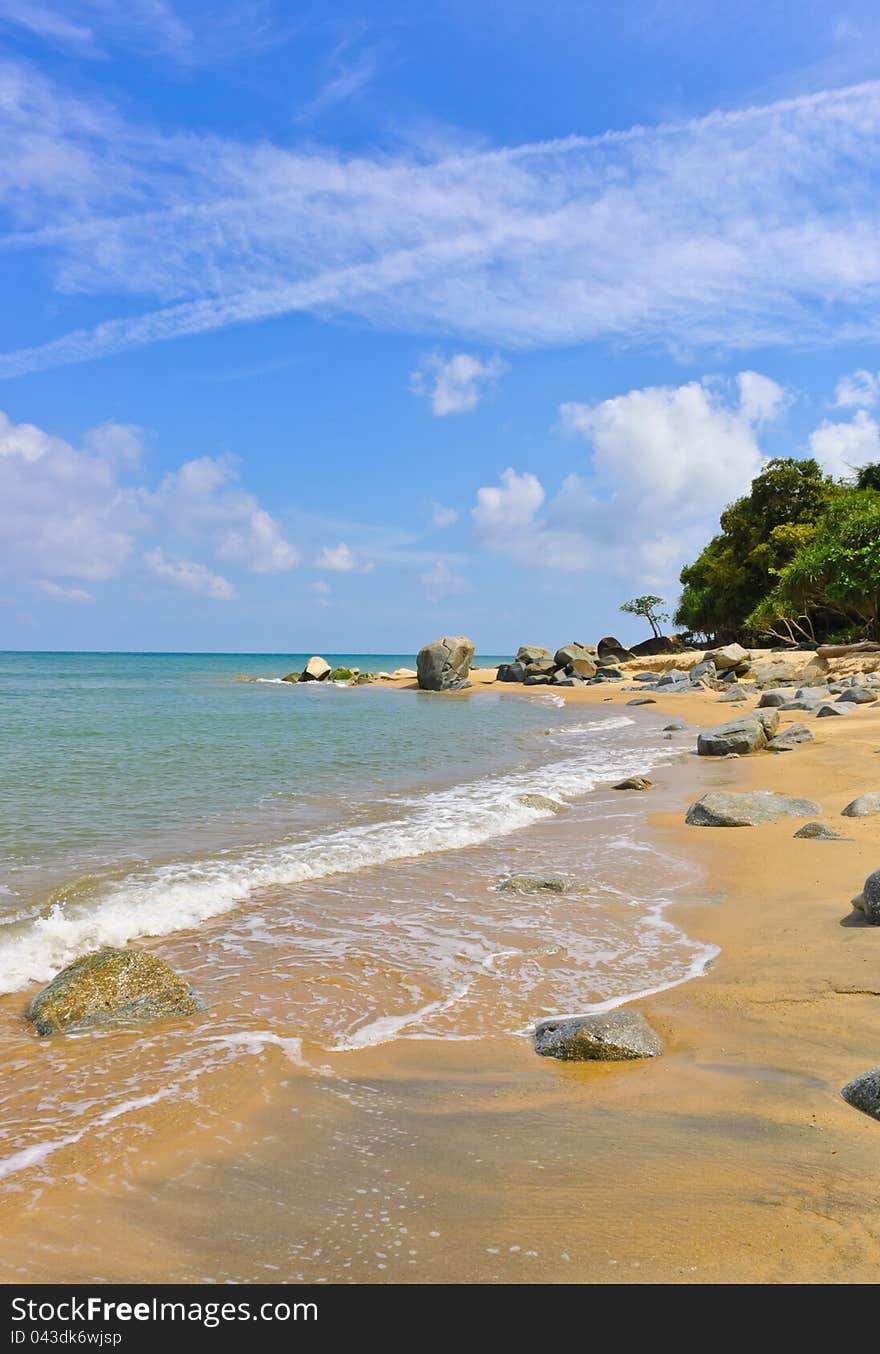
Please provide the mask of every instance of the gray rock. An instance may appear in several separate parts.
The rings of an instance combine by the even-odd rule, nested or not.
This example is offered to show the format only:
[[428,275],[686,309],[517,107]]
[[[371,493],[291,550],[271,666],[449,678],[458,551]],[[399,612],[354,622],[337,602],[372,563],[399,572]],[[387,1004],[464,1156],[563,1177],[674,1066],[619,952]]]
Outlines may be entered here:
[[771,709],[757,710],[754,713],[754,717],[762,726],[768,738],[774,736],[779,729],[780,719],[779,710],[772,708]]
[[864,914],[867,921],[873,925],[880,925],[880,870],[872,873],[866,880],[861,894],[853,900],[853,905]]
[[849,817],[867,817],[880,813],[880,793],[873,792],[858,796],[844,807],[841,815]]
[[817,708],[817,702],[799,699],[786,701],[782,706],[778,707],[782,712],[815,712]]
[[460,689],[460,684],[467,680],[474,655],[474,644],[465,636],[445,636],[422,647],[417,656],[417,672],[419,689],[430,691],[446,691],[452,689]]
[[719,703],[727,702],[738,703],[746,702],[749,693],[735,681],[719,698]]
[[65,968],[29,1003],[25,1015],[41,1036],[93,1028],[125,1025],[175,1017],[179,1018],[200,1012],[206,1008],[192,987],[158,956],[136,949],[109,949],[77,960]]
[[638,775],[627,778],[619,782],[612,787],[615,790],[622,791],[626,790],[645,791],[649,789],[653,783],[649,778]]
[[567,674],[563,672],[557,672],[552,679],[552,685],[569,688],[576,687],[583,687],[587,685],[587,680],[575,674]]
[[766,708],[779,707],[784,706],[788,698],[784,692],[777,690],[763,692],[758,703],[758,708]]
[[853,1107],[870,1116],[880,1120],[880,1066],[856,1077],[843,1087],[840,1093],[843,1099]]
[[621,669],[613,665],[606,665],[599,668],[596,675],[601,680],[611,681],[618,680],[622,680],[624,675]]
[[750,653],[737,643],[734,643],[709,652],[705,655],[706,659],[711,659],[715,667],[719,671],[739,668],[748,663],[750,659]]
[[811,821],[807,823],[793,834],[795,839],[828,840],[847,840],[840,833],[820,822]]
[[605,1013],[561,1020],[557,1019],[544,1020],[537,1025],[535,1032],[535,1049],[538,1054],[568,1061],[626,1061],[659,1056],[663,1050],[663,1043],[650,1024],[638,1011],[615,1010]]
[[875,703],[878,699],[877,694],[862,687],[852,686],[840,694],[837,699],[838,703],[864,704]]
[[828,704],[822,704],[816,711],[816,717],[821,718],[848,715],[851,711],[852,707],[848,705],[843,706]]
[[501,682],[516,683],[523,683],[525,675],[525,667],[520,661],[498,665],[496,680]]
[[793,750],[797,745],[806,742],[813,741],[813,736],[807,726],[801,723],[795,723],[790,726],[770,739],[767,744],[767,749],[774,752],[781,752]]
[[648,684],[659,684],[659,674],[652,672],[638,672],[633,675],[633,681]]
[[302,682],[323,681],[328,678],[332,669],[325,659],[319,656],[312,656],[305,666],[299,680]]
[[633,657],[632,653],[613,636],[606,636],[599,640],[597,647],[597,654],[599,659],[610,659],[614,661],[626,661]]
[[803,679],[802,670],[790,662],[777,660],[758,663],[754,667],[755,678],[758,686],[763,689],[795,684]]
[[540,877],[523,874],[517,874],[507,878],[499,884],[499,891],[524,893],[528,894],[544,892],[564,893],[567,887],[565,881],[557,876]]
[[658,686],[667,686],[672,684],[685,683],[688,679],[688,674],[682,670],[672,669],[658,677]]
[[801,700],[816,705],[828,699],[829,689],[827,686],[807,686],[798,688],[795,692],[795,699]]
[[690,669],[688,676],[690,681],[695,684],[705,677],[714,677],[716,671],[714,663],[709,659],[703,659]]
[[595,675],[597,668],[596,660],[583,645],[572,643],[557,650],[554,659],[557,667],[567,669],[572,673],[584,678],[590,678]]
[[550,650],[541,646],[523,645],[517,651],[515,657],[515,661],[527,666],[540,660],[552,660],[553,656]]
[[648,696],[640,696],[632,699],[627,702],[627,706],[639,706],[651,704],[656,704],[656,698]]
[[778,821],[786,817],[809,817],[822,812],[821,807],[812,801],[790,797],[769,791],[752,791],[748,792],[710,792],[691,805],[687,811],[686,820],[689,825],[720,827],[733,827],[752,826]]
[[697,751],[699,755],[724,756],[730,753],[746,754],[761,750],[766,744],[768,735],[763,722],[754,714],[739,718],[701,733],[697,740]]
[[674,732],[686,730],[686,725],[680,722],[674,722],[662,727],[664,732]]

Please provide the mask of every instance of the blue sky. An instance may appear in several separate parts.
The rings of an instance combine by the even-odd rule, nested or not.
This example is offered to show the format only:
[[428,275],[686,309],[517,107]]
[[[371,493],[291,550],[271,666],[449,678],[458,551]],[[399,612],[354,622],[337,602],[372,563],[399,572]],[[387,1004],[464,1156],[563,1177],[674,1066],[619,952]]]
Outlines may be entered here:
[[581,3],[285,4],[277,0],[0,0],[0,647],[407,652],[438,633],[467,631],[485,652],[614,632],[637,639],[640,624],[618,614],[619,602],[648,589],[675,600],[678,574],[769,454],[814,454],[835,474],[880,457],[878,319],[880,291],[878,11],[871,3]]

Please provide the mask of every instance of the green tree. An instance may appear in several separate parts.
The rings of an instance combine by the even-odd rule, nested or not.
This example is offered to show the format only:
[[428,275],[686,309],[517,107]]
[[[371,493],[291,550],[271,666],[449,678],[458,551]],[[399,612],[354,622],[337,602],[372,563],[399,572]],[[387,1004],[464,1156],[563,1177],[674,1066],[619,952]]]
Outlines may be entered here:
[[630,600],[620,606],[620,610],[625,613],[636,615],[643,617],[650,623],[654,637],[661,637],[661,623],[669,619],[669,614],[658,612],[657,608],[664,604],[664,598],[654,595],[644,595]]
[[727,507],[720,517],[720,530],[692,564],[681,570],[683,590],[674,621],[694,633],[721,639],[745,638],[749,632],[749,619],[774,587],[778,574],[813,537],[817,526],[833,499],[837,488],[832,478],[823,474],[815,459],[774,458],[753,481],[749,493]]

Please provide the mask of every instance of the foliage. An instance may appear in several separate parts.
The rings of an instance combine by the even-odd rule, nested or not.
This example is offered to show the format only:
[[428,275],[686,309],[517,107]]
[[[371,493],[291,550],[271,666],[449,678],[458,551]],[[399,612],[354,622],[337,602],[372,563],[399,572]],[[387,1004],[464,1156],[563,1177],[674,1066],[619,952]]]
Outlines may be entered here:
[[620,610],[626,613],[641,616],[648,620],[654,636],[658,638],[661,634],[661,623],[669,619],[668,613],[658,611],[657,608],[663,605],[664,601],[662,597],[654,595],[644,595],[632,599],[621,605]]

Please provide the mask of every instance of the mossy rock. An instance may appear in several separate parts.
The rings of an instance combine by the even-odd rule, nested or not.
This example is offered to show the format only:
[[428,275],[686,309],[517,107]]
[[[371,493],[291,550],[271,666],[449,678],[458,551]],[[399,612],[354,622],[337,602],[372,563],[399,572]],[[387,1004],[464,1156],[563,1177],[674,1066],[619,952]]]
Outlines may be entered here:
[[356,682],[357,685],[372,684],[376,679],[373,674],[362,672],[357,675]]
[[282,678],[282,681],[290,683],[295,683],[299,681],[302,673],[296,672],[291,672]]
[[328,680],[335,681],[351,681],[354,677],[354,673],[349,668],[339,667],[330,672]]
[[135,949],[109,949],[76,960],[57,975],[52,982],[31,1000],[25,1014],[40,1036],[86,1029],[130,1024],[190,1015],[203,1011],[206,1006],[191,986],[158,956]]

